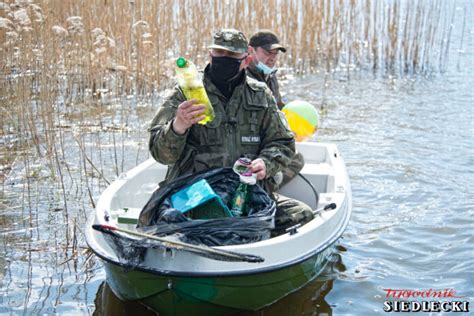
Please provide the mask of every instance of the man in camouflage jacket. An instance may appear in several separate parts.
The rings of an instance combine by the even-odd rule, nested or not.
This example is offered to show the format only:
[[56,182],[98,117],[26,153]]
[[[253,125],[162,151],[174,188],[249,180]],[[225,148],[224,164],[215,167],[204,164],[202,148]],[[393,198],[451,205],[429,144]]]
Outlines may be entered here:
[[[257,180],[267,181],[288,165],[295,152],[295,142],[292,133],[288,129],[285,117],[278,109],[272,96],[265,84],[247,77],[244,68],[248,65],[247,52],[247,41],[243,33],[228,28],[215,33],[210,52],[211,60],[204,71],[204,85],[215,112],[215,119],[205,125],[197,124],[203,118],[204,106],[198,105],[192,100],[187,101],[181,90],[177,87],[161,106],[151,123],[149,147],[152,156],[159,162],[169,166],[166,180],[173,179],[179,176],[215,167],[231,167],[238,158],[245,156],[252,159],[251,171],[257,174]],[[281,229],[312,218],[311,209],[301,202],[286,198],[277,202],[276,226]]]

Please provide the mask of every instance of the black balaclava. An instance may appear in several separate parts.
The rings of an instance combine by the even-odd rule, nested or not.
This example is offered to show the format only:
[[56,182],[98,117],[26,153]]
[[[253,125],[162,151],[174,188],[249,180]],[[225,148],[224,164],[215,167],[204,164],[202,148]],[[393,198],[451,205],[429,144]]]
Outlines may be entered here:
[[211,80],[222,93],[225,97],[230,98],[232,94],[235,87],[242,82],[245,76],[245,71],[240,71],[240,67],[242,60],[237,59],[231,57],[223,56],[221,57],[212,57],[212,61],[209,67],[208,73]]

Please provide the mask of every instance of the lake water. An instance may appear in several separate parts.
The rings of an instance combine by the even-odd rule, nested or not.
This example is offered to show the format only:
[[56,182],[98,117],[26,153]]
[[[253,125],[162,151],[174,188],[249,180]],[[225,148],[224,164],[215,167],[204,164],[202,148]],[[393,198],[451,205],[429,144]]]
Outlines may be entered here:
[[335,314],[353,313],[358,314],[381,312],[385,295],[384,289],[439,289],[450,288],[473,299],[474,270],[473,165],[473,121],[472,76],[468,70],[427,81],[382,81],[362,76],[349,82],[331,82],[332,86],[339,86],[340,90],[331,90],[328,97],[328,112],[324,119],[324,127],[316,139],[321,141],[337,143],[342,154],[345,158],[352,184],[354,201],[353,217],[342,241],[341,264],[337,270],[328,275],[335,278],[332,289],[324,298]]
[[[319,278],[304,288],[262,311],[244,312],[238,315],[332,315],[351,314],[366,315],[382,313],[385,289],[453,289],[472,303],[474,296],[474,186],[473,59],[472,23],[468,22],[465,34],[464,45],[460,53],[453,47],[448,72],[425,78],[393,78],[379,77],[364,71],[352,73],[349,81],[343,71],[326,80],[322,74],[286,80],[282,88],[291,99],[305,99],[321,108],[321,126],[313,141],[336,143],[346,162],[352,185],[354,206],[351,220],[331,263]],[[140,305],[119,302],[104,284],[105,274],[99,261],[79,254],[68,261],[74,251],[82,252],[85,245],[81,231],[90,210],[89,194],[77,178],[66,183],[67,208],[72,212],[65,215],[60,184],[47,181],[39,162],[28,167],[37,171],[34,178],[28,180],[21,176],[26,167],[20,163],[14,166],[4,185],[0,218],[0,314],[121,315],[150,313]],[[116,142],[122,144],[123,152],[119,154],[125,171],[146,158],[146,122],[155,110],[154,105],[133,106],[129,132],[118,134]],[[113,177],[111,147],[114,140],[108,133],[102,133],[101,145],[106,176]],[[83,167],[76,158],[79,148],[72,142],[66,145],[73,179]],[[95,201],[106,184],[92,187],[91,195]],[[91,131],[86,142],[90,148],[97,132]],[[27,181],[31,183],[29,191],[23,190]],[[63,224],[67,218],[70,225]]]

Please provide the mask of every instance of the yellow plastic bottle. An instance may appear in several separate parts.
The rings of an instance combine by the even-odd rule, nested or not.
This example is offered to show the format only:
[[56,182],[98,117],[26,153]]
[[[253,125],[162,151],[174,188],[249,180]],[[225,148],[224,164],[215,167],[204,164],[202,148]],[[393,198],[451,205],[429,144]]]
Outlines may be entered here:
[[206,107],[204,114],[205,118],[198,123],[204,125],[206,124],[214,119],[214,111],[206,92],[200,74],[197,70],[196,66],[189,60],[182,57],[179,57],[176,61],[176,72],[178,84],[183,92],[187,100],[193,99],[198,101],[197,105],[205,105]]

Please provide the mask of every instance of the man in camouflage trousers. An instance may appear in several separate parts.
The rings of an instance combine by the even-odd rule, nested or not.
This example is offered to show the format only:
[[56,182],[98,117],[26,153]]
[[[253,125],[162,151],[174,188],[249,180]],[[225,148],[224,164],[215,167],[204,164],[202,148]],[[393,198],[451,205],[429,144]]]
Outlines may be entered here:
[[[282,109],[285,104],[280,93],[278,80],[276,74],[277,70],[276,63],[280,52],[286,53],[286,48],[281,44],[277,35],[269,30],[260,30],[251,36],[249,43],[249,52],[253,59],[247,69],[247,75],[266,84],[270,88],[280,110]],[[284,169],[274,177],[273,183],[275,183],[275,190],[279,187],[283,186],[289,182],[300,172],[304,165],[304,158],[300,153],[296,152],[288,167]]]
[[[179,176],[217,167],[231,167],[238,158],[245,156],[252,159],[250,171],[257,174],[257,179],[266,182],[287,166],[294,154],[295,146],[293,135],[288,129],[284,114],[279,111],[271,94],[266,85],[246,76],[245,70],[249,62],[247,51],[248,43],[243,33],[233,29],[223,29],[214,35],[213,44],[209,46],[210,62],[204,70],[204,85],[215,112],[215,119],[205,125],[195,124],[204,118],[204,106],[195,104],[194,100],[186,100],[178,86],[161,106],[151,123],[149,146],[151,154],[158,162],[168,165],[167,181]],[[281,233],[286,228],[297,223],[305,223],[313,218],[310,207],[303,203],[292,199],[282,197],[277,200],[277,210],[275,219],[276,231]]]

